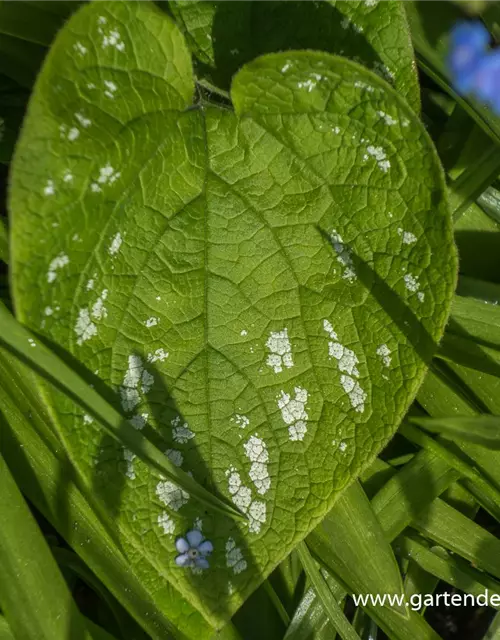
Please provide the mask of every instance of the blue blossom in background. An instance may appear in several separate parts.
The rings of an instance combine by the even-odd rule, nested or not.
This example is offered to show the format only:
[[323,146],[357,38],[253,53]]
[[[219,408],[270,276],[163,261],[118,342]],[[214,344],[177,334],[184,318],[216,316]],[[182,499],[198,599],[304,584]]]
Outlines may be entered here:
[[181,537],[176,540],[176,548],[179,554],[175,559],[177,565],[183,567],[194,567],[200,569],[209,569],[209,563],[206,556],[213,552],[213,544],[208,540],[204,540],[204,536],[199,530],[193,529],[187,533],[185,538]]
[[495,113],[500,114],[500,50],[495,50],[484,56],[479,63],[475,74],[473,92],[476,97],[487,104],[493,109]]
[[450,50],[448,58],[448,65],[454,87],[460,94],[474,92],[479,66],[489,55],[487,47],[490,39],[489,33],[483,24],[478,21],[457,22],[450,35]]

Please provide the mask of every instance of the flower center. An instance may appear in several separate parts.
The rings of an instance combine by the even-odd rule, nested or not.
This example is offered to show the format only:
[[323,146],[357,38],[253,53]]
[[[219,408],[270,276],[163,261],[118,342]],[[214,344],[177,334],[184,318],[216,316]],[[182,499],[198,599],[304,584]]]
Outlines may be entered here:
[[193,559],[197,557],[198,555],[198,550],[196,549],[190,549],[188,553],[189,557]]

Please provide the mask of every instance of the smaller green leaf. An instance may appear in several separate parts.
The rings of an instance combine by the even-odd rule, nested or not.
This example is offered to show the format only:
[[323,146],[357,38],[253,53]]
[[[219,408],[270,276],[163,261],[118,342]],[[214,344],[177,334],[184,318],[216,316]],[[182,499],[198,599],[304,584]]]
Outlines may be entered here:
[[218,512],[243,520],[244,516],[232,506],[227,504],[209,492],[186,473],[176,466],[137,430],[132,427],[126,419],[95,390],[90,386],[72,369],[40,341],[35,341],[31,333],[15,320],[2,304],[0,304],[0,322],[2,326],[0,341],[4,346],[22,360],[26,362],[34,369],[81,406],[99,421],[109,434],[161,473],[172,479],[180,486],[188,491],[201,502],[208,505]]
[[350,624],[345,615],[321,574],[305,543],[301,542],[297,548],[297,552],[303,565],[307,575],[315,589],[332,624],[343,640],[361,640]]
[[437,418],[415,417],[410,418],[410,421],[419,426],[432,433],[438,433],[452,440],[464,440],[490,447],[496,449],[500,449],[500,416],[486,415],[478,416],[450,417]]
[[66,640],[69,628],[74,630],[75,637],[89,639],[93,637],[88,631],[53,557],[10,472],[2,455],[0,453],[0,484],[2,488],[0,503],[0,564],[2,568],[0,579],[0,604],[10,626],[14,630],[15,636],[24,640]]

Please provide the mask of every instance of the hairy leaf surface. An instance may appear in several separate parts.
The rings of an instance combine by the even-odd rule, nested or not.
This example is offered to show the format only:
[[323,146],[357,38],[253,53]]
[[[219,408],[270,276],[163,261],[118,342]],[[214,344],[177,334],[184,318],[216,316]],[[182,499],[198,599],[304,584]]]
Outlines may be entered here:
[[[15,157],[10,197],[14,294],[18,318],[73,356],[121,405],[122,412],[174,461],[212,491],[233,501],[249,518],[243,524],[205,510],[191,497],[136,459],[60,393],[44,391],[67,448],[86,485],[116,522],[117,533],[134,566],[146,559],[212,623],[220,626],[284,557],[325,515],[341,491],[368,465],[396,429],[415,394],[444,326],[455,281],[456,262],[442,172],[426,131],[403,99],[382,79],[351,61],[324,53],[290,52],[260,57],[237,74],[231,90],[235,111],[193,104],[194,84],[189,53],[177,26],[151,3],[97,3],[81,9],[60,33],[39,77]],[[175,538],[196,527],[215,545],[208,570],[196,571],[176,566]]]

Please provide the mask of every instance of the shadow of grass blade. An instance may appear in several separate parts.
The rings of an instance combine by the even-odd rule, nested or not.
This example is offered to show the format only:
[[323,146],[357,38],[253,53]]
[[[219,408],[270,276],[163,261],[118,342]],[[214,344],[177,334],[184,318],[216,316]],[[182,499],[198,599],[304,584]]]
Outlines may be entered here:
[[65,640],[69,637],[75,640],[89,640],[96,637],[88,631],[83,618],[80,614],[46,542],[20,492],[1,453],[0,455],[0,484],[2,488],[0,503],[0,564],[2,568],[0,579],[0,604],[11,628],[17,638],[25,640]]
[[123,416],[92,388],[72,369],[42,343],[32,337],[31,333],[18,323],[2,304],[0,304],[0,323],[2,327],[0,341],[5,347],[82,407],[100,422],[109,434],[154,468],[174,481],[200,501],[218,512],[230,517],[245,520],[244,516],[232,506],[227,504],[208,491],[187,474],[176,466],[137,430],[133,428]]
[[340,636],[344,640],[361,640],[347,619],[333,594],[321,574],[305,543],[301,542],[297,547],[297,552],[306,572],[320,599],[333,627],[337,630]]
[[[331,565],[334,571],[353,593],[380,593],[401,594],[403,590],[401,575],[391,547],[366,495],[357,481],[343,492],[331,511],[323,521],[307,538],[307,545],[325,566]],[[395,602],[391,607],[403,617],[407,617],[406,607]]]

